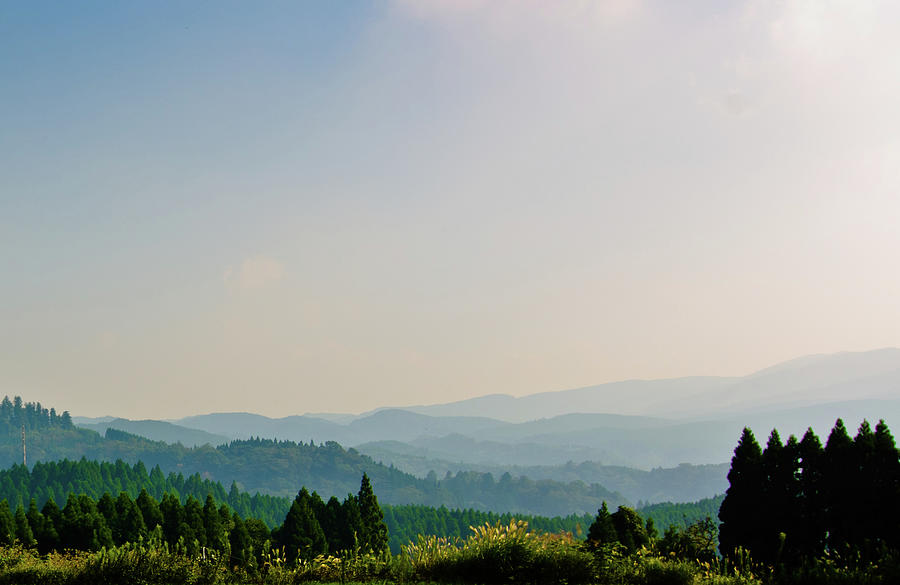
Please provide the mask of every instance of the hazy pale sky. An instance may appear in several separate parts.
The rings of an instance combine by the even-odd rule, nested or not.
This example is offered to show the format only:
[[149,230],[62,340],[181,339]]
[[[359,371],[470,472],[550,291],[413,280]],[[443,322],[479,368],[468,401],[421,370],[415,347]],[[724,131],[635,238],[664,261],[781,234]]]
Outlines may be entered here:
[[173,417],[204,412],[246,410],[273,416],[320,411],[358,412],[379,406],[442,402],[498,392],[520,395],[632,378],[743,374],[803,354],[900,345],[900,2],[855,0],[639,1],[166,2],[47,3],[25,0],[0,3],[0,391],[86,416]]

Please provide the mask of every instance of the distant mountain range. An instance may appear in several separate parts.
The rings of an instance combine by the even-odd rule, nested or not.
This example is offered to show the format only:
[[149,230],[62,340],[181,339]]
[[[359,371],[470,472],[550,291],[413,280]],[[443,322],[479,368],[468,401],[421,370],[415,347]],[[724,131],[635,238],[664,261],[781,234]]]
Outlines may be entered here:
[[153,440],[160,440],[169,443],[179,443],[188,447],[199,446],[207,444],[216,445],[228,443],[231,439],[227,436],[210,433],[202,430],[174,424],[169,422],[153,420],[130,420],[121,418],[103,417],[108,420],[95,421],[75,416],[72,421],[78,426],[95,431],[102,435],[110,428],[124,431]]
[[749,412],[778,410],[834,402],[867,399],[900,399],[900,348],[886,348],[872,351],[812,355],[784,362],[742,377],[691,377],[656,380],[629,380],[564,391],[546,392],[519,397],[498,394],[438,405],[403,407],[408,411],[435,416],[481,416],[512,422],[521,422],[576,412],[602,413],[696,420],[740,416]]
[[73,419],[78,425],[100,431],[110,427],[152,439],[190,446],[256,437],[319,443],[334,441],[422,478],[428,474],[475,470],[571,481],[600,482],[617,491],[610,469],[628,467],[634,471],[676,467],[683,463],[704,465],[705,473],[694,474],[695,486],[667,493],[620,490],[631,498],[657,501],[661,497],[698,499],[720,493],[726,485],[724,477],[733,448],[744,425],[753,428],[762,444],[773,427],[785,438],[811,427],[824,439],[839,416],[852,430],[865,418],[873,422],[883,418],[889,425],[900,424],[900,349],[892,349],[809,356],[785,362],[743,377],[694,377],[649,381],[635,380],[521,397],[491,395],[445,404],[380,409],[359,415],[345,414],[296,415],[275,419],[251,413],[217,413],[193,416],[173,421],[131,421],[124,419]]

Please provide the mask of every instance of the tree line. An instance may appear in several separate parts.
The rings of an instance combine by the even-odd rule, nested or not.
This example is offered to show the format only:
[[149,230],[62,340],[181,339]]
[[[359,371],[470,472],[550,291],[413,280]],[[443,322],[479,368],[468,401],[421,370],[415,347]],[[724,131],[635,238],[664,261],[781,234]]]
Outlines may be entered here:
[[301,489],[280,524],[272,531],[258,518],[244,518],[225,503],[218,505],[210,492],[203,502],[189,494],[183,505],[175,493],[164,493],[160,501],[143,488],[135,499],[123,490],[115,499],[107,492],[97,499],[85,494],[70,494],[63,509],[50,497],[41,508],[33,497],[26,511],[20,504],[13,514],[6,499],[0,501],[0,545],[10,545],[17,542],[26,547],[35,547],[42,555],[53,551],[76,550],[92,551],[141,542],[165,544],[170,550],[193,556],[208,550],[230,556],[230,566],[253,567],[274,549],[282,551],[286,562],[292,563],[300,559],[308,560],[320,554],[362,551],[378,555],[387,554],[388,533],[379,504],[367,476],[363,475],[358,494],[350,494],[341,502],[333,497],[326,504],[316,493]]
[[[635,509],[620,505],[616,511],[611,513],[604,502],[589,528],[586,541],[587,548],[602,557],[611,554],[628,556],[643,551],[658,553],[664,557],[693,563],[698,562],[713,562],[716,558],[716,548],[718,536],[718,525],[709,515],[689,521],[687,516],[683,517],[681,522],[672,522],[665,529],[664,534],[660,536],[654,518],[648,515],[645,520]],[[657,511],[666,510],[660,506]]]
[[0,402],[0,429],[17,431],[23,427],[30,430],[51,428],[70,429],[74,427],[68,410],[58,414],[55,408],[48,409],[43,407],[40,402],[31,402],[23,403],[21,396],[15,396],[12,401],[7,394]]
[[[179,472],[187,476],[198,473],[207,478],[228,484],[234,480],[246,491],[293,497],[296,493],[296,486],[301,485],[326,497],[344,495],[357,489],[360,475],[367,473],[378,489],[382,502],[405,505],[409,504],[503,512],[512,509],[528,514],[547,516],[563,516],[572,513],[590,513],[597,509],[601,501],[627,503],[624,497],[597,484],[537,480],[505,474],[497,478],[490,473],[463,471],[441,477],[418,478],[332,441],[320,444],[264,439],[236,440],[226,445],[191,447],[151,440],[111,428],[102,436],[91,430],[56,425],[31,429],[27,434],[28,462],[88,459],[113,462],[120,459],[132,465],[142,460],[148,468],[159,466],[165,473]],[[9,425],[4,429],[0,425],[0,468],[22,462],[22,449],[19,425]]]
[[[30,468],[17,464],[0,471],[0,500],[6,499],[14,517],[20,507],[24,515],[32,498],[39,510],[50,500],[66,503],[70,494],[85,495],[97,502],[106,494],[126,493],[131,499],[136,499],[143,490],[159,502],[168,494],[185,506],[189,497],[202,503],[210,495],[218,506],[225,504],[242,518],[259,520],[269,529],[279,527],[292,505],[292,499],[260,493],[250,494],[233,482],[228,490],[220,483],[202,477],[198,474],[164,473],[158,465],[149,470],[141,461],[131,465],[119,460],[113,463],[82,460],[76,461],[37,462]],[[532,528],[551,533],[568,532],[582,539],[594,516],[588,514],[548,517],[510,513],[497,513],[467,508],[430,507],[418,504],[396,505],[380,504],[389,530],[389,548],[397,554],[403,545],[415,540],[418,535],[463,538],[470,534],[470,526],[501,523],[507,524],[514,519],[527,521]],[[651,514],[667,527],[672,505],[678,508],[678,517],[693,518],[703,514],[704,506],[695,509],[689,505],[661,504],[653,506]],[[314,503],[323,500],[316,492],[307,490]]]
[[799,441],[793,434],[783,443],[776,429],[772,431],[763,450],[750,429],[745,428],[735,449],[728,478],[730,484],[720,508],[720,551],[726,558],[748,551],[753,559],[771,566],[795,567],[826,556],[841,563],[857,562],[872,563],[892,551],[896,554],[900,546],[900,453],[886,424],[881,420],[873,430],[867,421],[862,422],[855,437],[851,438],[842,420],[838,419],[824,445],[810,428]]
[[504,513],[487,512],[473,509],[449,509],[443,506],[438,508],[418,505],[402,505],[398,506],[382,505],[385,521],[389,529],[389,542],[391,550],[396,553],[400,551],[401,546],[416,541],[419,535],[442,537],[452,539],[462,539],[471,535],[473,526],[494,525],[508,525],[515,521],[525,521],[531,529],[549,533],[570,533],[579,539],[583,538],[594,517],[589,514],[571,514],[567,516],[547,517],[517,514],[508,512]]
[[168,493],[184,504],[189,496],[203,502],[209,494],[219,504],[226,504],[243,518],[257,518],[271,528],[279,524],[290,506],[290,499],[258,493],[251,495],[232,482],[230,489],[226,490],[221,483],[206,479],[195,473],[186,477],[180,473],[164,474],[157,464],[149,472],[142,461],[131,465],[119,460],[113,463],[82,460],[76,461],[67,460],[46,462],[37,461],[31,469],[19,463],[0,471],[0,498],[8,501],[12,509],[27,507],[30,500],[34,499],[38,507],[42,507],[47,501],[66,502],[71,494],[86,495],[98,501],[104,493],[117,494],[123,492],[133,499],[143,490],[159,501]]

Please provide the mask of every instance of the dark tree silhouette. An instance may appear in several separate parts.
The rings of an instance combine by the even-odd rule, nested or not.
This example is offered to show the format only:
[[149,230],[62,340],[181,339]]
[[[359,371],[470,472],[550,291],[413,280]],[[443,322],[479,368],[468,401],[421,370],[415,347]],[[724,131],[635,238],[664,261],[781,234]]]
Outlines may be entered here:
[[760,496],[763,492],[764,480],[762,465],[762,451],[750,428],[745,428],[734,452],[728,477],[730,485],[719,511],[719,518],[721,522],[719,536],[720,550],[724,556],[731,556],[738,547],[754,550],[761,548],[764,538],[759,522],[765,512],[763,508]]

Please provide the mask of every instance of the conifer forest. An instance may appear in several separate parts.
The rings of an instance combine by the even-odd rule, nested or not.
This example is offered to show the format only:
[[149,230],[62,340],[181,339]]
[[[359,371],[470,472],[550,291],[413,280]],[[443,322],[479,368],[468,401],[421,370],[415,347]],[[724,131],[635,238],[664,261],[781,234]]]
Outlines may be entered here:
[[[900,544],[896,529],[900,520],[900,455],[886,423],[862,423],[853,438],[839,419],[823,444],[813,431],[783,441],[775,429],[762,448],[749,427],[744,429],[733,452],[726,494],[691,504],[600,505],[595,514],[550,517],[431,506],[380,504],[371,478],[364,472],[354,493],[326,498],[301,485],[293,498],[242,490],[235,481],[228,488],[199,474],[164,473],[160,465],[79,459],[14,464],[0,473],[0,583],[224,583],[330,581],[595,583],[892,583],[900,574]],[[0,403],[0,423],[10,432],[24,428],[32,434],[73,430],[70,414],[7,398]]]

